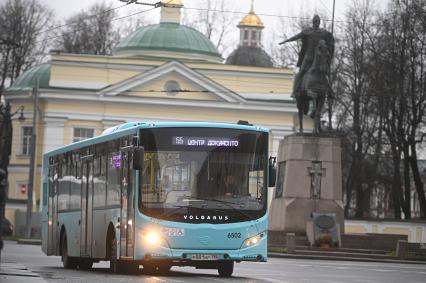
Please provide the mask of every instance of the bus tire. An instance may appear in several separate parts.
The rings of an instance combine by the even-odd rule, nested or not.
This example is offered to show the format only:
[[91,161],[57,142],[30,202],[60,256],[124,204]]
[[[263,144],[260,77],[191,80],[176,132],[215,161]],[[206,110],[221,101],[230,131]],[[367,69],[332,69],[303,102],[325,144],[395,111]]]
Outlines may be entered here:
[[64,268],[69,269],[75,269],[77,266],[77,262],[78,264],[77,258],[68,256],[67,237],[65,231],[62,235],[61,244],[61,258]]
[[84,258],[80,258],[79,264],[78,264],[80,269],[85,270],[91,270],[91,269],[93,265],[93,261],[89,259]]
[[145,274],[154,275],[162,274],[166,274],[170,271],[171,267],[171,264],[166,262],[150,262],[152,261],[143,263],[143,271]]
[[221,261],[223,262],[219,262],[218,268],[218,272],[220,277],[231,277],[233,272],[234,266],[234,262],[232,261]]
[[172,266],[170,266],[172,265],[166,262],[162,262],[164,263],[160,263],[157,268],[158,268],[158,272],[161,274],[165,274],[169,273]]
[[109,252],[110,258],[109,257],[110,263],[110,271],[113,273],[118,274],[122,272],[123,272],[123,265],[117,257],[117,242],[114,234],[109,234],[109,240],[110,254]]

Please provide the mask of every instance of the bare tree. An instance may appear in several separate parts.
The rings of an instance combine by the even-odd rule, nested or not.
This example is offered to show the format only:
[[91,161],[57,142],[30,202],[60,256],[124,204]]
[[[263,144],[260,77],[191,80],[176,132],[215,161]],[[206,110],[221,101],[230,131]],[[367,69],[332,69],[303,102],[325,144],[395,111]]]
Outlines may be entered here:
[[125,19],[125,21],[121,21],[119,27],[119,33],[121,38],[125,38],[137,30],[141,27],[146,26],[153,23],[148,19],[143,17],[130,17]]
[[119,41],[120,37],[118,29],[115,28],[112,21],[116,14],[111,4],[102,3],[93,5],[88,11],[83,11],[71,17],[67,20],[64,28],[61,32],[61,35],[56,43],[58,48],[65,52],[86,54],[105,55],[111,54],[114,47]]
[[382,49],[384,54],[382,65],[388,87],[388,92],[386,120],[386,132],[391,144],[395,176],[393,197],[394,201],[395,217],[400,218],[400,208],[402,208],[405,218],[411,218],[411,191],[412,185],[411,178],[412,176],[420,204],[421,218],[426,218],[426,202],[424,188],[418,167],[417,146],[425,139],[424,131],[426,116],[425,56],[426,46],[426,20],[424,16],[426,12],[426,2],[418,0],[394,0],[388,12],[383,17],[384,29],[381,41],[384,45]]
[[48,35],[43,31],[49,28],[52,15],[51,10],[34,0],[9,0],[0,7],[0,98],[3,89],[10,84],[24,71],[39,61],[44,55],[46,48],[46,42],[42,39]]
[[[183,19],[183,24],[184,24],[198,30],[204,34],[214,43],[216,47],[222,54],[227,52],[227,50],[235,47],[235,44],[233,44],[229,41],[227,39],[230,32],[235,31],[238,19],[236,14],[223,12],[226,11],[231,11],[232,9],[229,5],[229,1],[221,0],[220,1],[214,0],[204,0],[196,7],[189,7],[185,12]],[[189,9],[194,8],[196,9]]]
[[276,27],[275,26],[271,42],[266,47],[276,67],[282,67],[291,68],[296,66],[298,58],[298,51],[300,47],[300,43],[294,44],[286,44],[278,46],[279,42],[283,41],[283,37],[286,38],[290,38],[293,34],[297,34],[302,29],[308,26],[308,22],[303,20],[291,25],[288,29],[288,24],[284,18],[280,18]]
[[[350,159],[350,165],[348,169],[345,183],[346,199],[345,213],[348,217],[352,197],[356,197],[355,217],[363,217],[369,214],[369,199],[374,183],[374,174],[377,170],[379,159],[370,159],[370,153],[381,148],[381,126],[383,125],[377,112],[377,102],[375,98],[376,91],[372,79],[374,75],[372,51],[376,43],[375,38],[376,30],[374,24],[374,15],[371,1],[354,1],[353,6],[349,7],[346,17],[346,25],[343,37],[341,41],[341,57],[338,73],[335,84],[339,85],[340,92],[334,95],[338,105],[336,109],[337,113],[337,124],[343,131],[347,133],[350,141],[348,150]],[[363,170],[370,167],[372,170]]]

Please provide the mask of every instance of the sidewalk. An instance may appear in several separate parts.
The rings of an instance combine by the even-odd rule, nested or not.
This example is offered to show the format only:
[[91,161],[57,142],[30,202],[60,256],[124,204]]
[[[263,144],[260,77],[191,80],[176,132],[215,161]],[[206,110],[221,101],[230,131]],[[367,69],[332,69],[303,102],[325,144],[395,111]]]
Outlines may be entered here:
[[303,259],[329,260],[349,261],[372,262],[388,263],[409,264],[421,264],[425,265],[426,261],[403,260],[395,259],[382,259],[376,258],[360,257],[352,256],[354,255],[348,256],[336,256],[324,255],[316,254],[318,255],[294,254],[282,253],[272,252],[268,252],[268,257],[275,258]]
[[37,274],[29,270],[23,265],[19,263],[13,262],[3,262],[2,260],[0,267],[0,283],[15,283],[26,282],[43,283],[48,282],[43,279]]

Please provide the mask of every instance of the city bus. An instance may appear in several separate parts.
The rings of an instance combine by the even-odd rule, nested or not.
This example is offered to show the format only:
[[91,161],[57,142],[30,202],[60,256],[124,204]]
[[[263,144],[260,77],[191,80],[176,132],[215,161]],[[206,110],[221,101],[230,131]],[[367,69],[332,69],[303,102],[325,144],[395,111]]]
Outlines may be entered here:
[[196,268],[217,269],[220,276],[228,277],[233,274],[234,262],[251,261],[263,262],[267,260],[267,187],[273,185],[275,173],[268,160],[268,129],[241,122],[235,124],[187,122],[178,123],[130,122],[106,130],[99,136],[65,146],[47,153],[43,156],[42,201],[42,250],[47,255],[61,256],[64,268],[91,269],[94,262],[109,261],[112,273],[137,272],[141,266],[146,273],[168,272],[172,266],[192,266]]

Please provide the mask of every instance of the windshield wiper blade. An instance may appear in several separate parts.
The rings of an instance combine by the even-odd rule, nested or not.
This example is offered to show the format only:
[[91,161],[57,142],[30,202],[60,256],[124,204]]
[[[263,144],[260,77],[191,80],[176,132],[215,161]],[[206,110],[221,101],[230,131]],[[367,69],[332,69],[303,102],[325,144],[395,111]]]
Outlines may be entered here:
[[248,219],[252,220],[253,219],[249,214],[245,213],[241,210],[240,210],[233,206],[234,205],[238,205],[240,204],[236,203],[219,199],[213,198],[198,198],[198,199],[207,201],[211,201],[227,205],[230,208],[234,211],[236,211],[240,213],[240,214],[244,216]]
[[[162,213],[157,216],[157,217],[166,216],[170,215],[178,211],[183,208],[188,208],[188,206],[180,205],[174,205],[170,210],[163,211]],[[164,206],[163,209],[164,210]]]
[[216,208],[210,208],[198,206],[188,205],[189,206],[181,205],[175,205],[169,210],[165,211],[157,216],[156,217],[168,216],[173,214],[183,208],[188,209],[188,210],[190,209],[209,210],[213,210],[215,211],[224,213],[224,211]]

